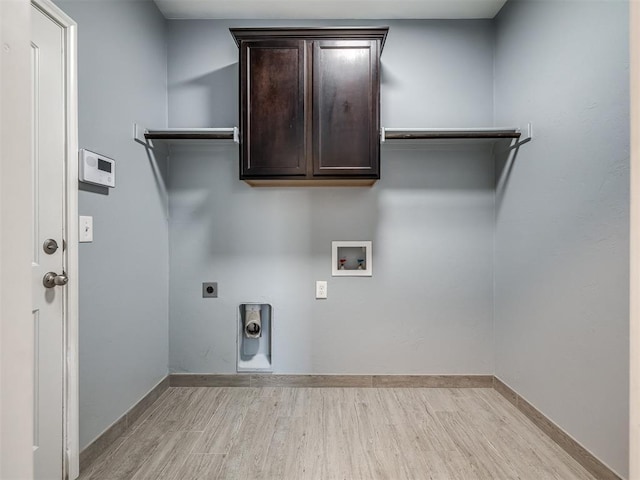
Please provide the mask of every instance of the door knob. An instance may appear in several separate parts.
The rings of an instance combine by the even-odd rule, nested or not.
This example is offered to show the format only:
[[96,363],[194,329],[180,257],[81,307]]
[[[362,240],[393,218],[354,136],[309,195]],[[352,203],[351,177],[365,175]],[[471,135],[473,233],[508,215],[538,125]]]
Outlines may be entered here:
[[44,275],[43,280],[43,285],[47,288],[52,288],[56,286],[65,286],[68,282],[68,278],[65,273],[58,275],[54,272],[49,272]]

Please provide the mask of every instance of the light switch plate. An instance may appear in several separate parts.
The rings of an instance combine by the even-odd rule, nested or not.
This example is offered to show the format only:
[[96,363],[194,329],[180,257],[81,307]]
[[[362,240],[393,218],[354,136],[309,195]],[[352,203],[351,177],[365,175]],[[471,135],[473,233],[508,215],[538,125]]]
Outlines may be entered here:
[[93,242],[93,216],[79,216],[79,242],[82,243]]

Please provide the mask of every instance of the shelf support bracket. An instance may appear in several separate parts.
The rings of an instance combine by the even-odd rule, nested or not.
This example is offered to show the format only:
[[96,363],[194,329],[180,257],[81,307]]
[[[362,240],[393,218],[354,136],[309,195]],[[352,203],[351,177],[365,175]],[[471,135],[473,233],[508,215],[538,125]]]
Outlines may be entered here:
[[146,139],[144,134],[148,131],[147,130],[135,122],[133,125],[133,137],[134,141],[141,144],[147,148],[153,148]]
[[527,135],[525,138],[518,141],[513,144],[506,149],[505,151],[511,151],[511,150],[519,148],[520,146],[525,144],[531,141],[533,137],[533,128],[531,123],[527,123]]

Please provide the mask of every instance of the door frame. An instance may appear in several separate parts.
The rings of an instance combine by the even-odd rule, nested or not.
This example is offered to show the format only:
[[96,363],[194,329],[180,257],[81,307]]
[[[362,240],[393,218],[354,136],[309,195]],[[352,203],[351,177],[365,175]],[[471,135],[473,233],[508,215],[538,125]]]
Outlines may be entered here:
[[65,248],[63,258],[64,269],[69,279],[63,301],[64,360],[63,371],[63,445],[65,450],[63,458],[63,479],[75,479],[79,474],[79,404],[78,335],[78,180],[77,61],[77,24],[50,0],[31,0],[32,5],[36,7],[62,28],[65,47],[64,67],[65,77],[64,81],[65,127],[65,182],[64,189],[65,203],[63,213]]
[[631,0],[630,5],[630,138],[631,157],[630,162],[630,327],[629,331],[630,339],[630,363],[629,390],[630,394],[629,429],[629,479],[634,480],[640,479],[640,0]]

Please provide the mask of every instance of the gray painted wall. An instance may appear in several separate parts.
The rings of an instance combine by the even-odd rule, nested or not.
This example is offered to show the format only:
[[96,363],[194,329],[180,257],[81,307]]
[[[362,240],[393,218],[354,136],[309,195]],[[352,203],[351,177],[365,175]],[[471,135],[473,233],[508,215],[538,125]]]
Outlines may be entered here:
[[[382,155],[382,180],[372,188],[251,188],[238,180],[237,145],[213,147],[184,147],[173,149],[170,160],[170,370],[176,372],[235,373],[236,309],[241,302],[268,302],[274,306],[274,369],[278,373],[493,373],[493,273],[494,163],[486,151],[454,148],[393,150],[385,146]],[[383,55],[382,124],[388,126],[464,126],[492,124],[493,34],[491,21],[393,21]],[[229,126],[237,124],[237,48],[227,28],[232,25],[262,25],[255,22],[169,21],[169,122],[171,126]],[[331,240],[373,240],[373,278],[331,278]],[[201,299],[202,281],[219,281],[219,299]],[[314,300],[315,280],[328,280],[328,300]]]
[[[509,2],[496,21],[393,21],[383,56],[382,123],[387,126],[535,125],[536,139],[521,150],[506,183],[494,194],[494,164],[486,151],[461,148],[382,149],[383,179],[372,189],[253,189],[238,181],[236,145],[175,147],[168,166],[169,198],[163,184],[164,161],[151,158],[130,138],[133,121],[152,127],[168,124],[179,127],[237,125],[237,50],[227,30],[231,25],[267,25],[259,22],[164,21],[151,2],[57,2],[79,23],[80,145],[117,158],[119,186],[107,195],[86,191],[80,193],[80,213],[95,216],[95,243],[81,245],[80,361],[81,375],[81,445],[86,445],[167,374],[167,356],[172,372],[226,373],[235,371],[235,322],[238,303],[261,300],[274,304],[274,364],[278,373],[496,373],[618,472],[626,473],[627,441],[628,158],[627,7],[624,2]],[[373,278],[331,278],[330,241],[335,240],[374,240]],[[219,281],[220,299],[200,299],[200,282]],[[329,299],[314,300],[314,280],[329,280]],[[494,330],[494,231],[495,235],[495,338]],[[167,226],[167,200],[171,217]]]
[[132,140],[132,125],[134,121],[146,126],[165,126],[167,116],[166,87],[166,48],[165,21],[152,2],[90,2],[58,1],[59,6],[78,22],[79,66],[79,145],[116,159],[116,187],[106,194],[81,190],[79,197],[79,214],[94,216],[94,243],[80,244],[80,444],[84,447],[133,405],[167,374],[168,324],[168,228],[166,214],[167,199],[153,159],[148,158],[143,147]]
[[534,122],[535,139],[520,150],[504,188],[498,192],[496,234],[496,374],[621,475],[627,475],[628,429],[629,157],[628,2],[535,2],[509,2],[497,18],[496,43],[495,121],[499,124]]
[[184,20],[168,22],[168,41],[169,127],[197,127],[230,126],[238,124],[238,50],[228,29],[243,26],[292,26],[389,25],[390,29],[382,56],[382,89],[381,108],[382,124],[386,126],[403,127],[413,126],[456,127],[490,125],[492,120],[493,98],[493,29],[491,21],[410,21],[354,21],[243,21]]

